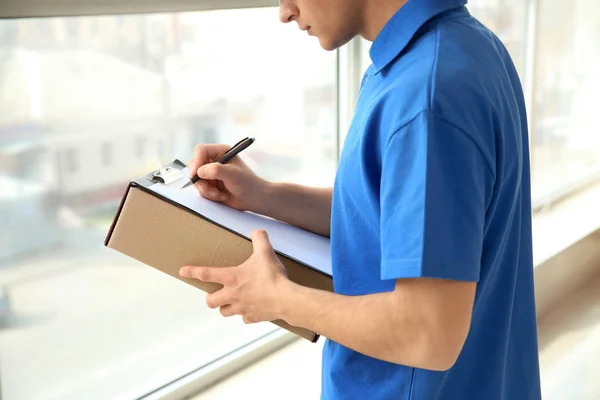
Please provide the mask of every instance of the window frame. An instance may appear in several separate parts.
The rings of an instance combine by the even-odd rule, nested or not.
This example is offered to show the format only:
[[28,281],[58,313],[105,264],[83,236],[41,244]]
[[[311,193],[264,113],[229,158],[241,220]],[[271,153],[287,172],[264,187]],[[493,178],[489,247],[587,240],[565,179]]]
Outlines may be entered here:
[[9,18],[24,18],[111,15],[118,14],[124,15],[131,14],[164,13],[202,11],[242,8],[271,7],[278,5],[278,0],[155,0],[129,0],[125,2],[121,0],[1,0],[0,5],[0,19]]

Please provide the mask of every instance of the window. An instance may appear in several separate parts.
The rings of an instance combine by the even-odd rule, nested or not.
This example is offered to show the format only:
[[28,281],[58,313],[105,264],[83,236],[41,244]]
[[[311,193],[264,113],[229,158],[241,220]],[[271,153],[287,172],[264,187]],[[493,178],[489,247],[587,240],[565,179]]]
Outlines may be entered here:
[[557,0],[540,0],[539,7],[537,46],[535,61],[535,85],[533,109],[532,161],[533,167],[533,194],[539,204],[560,196],[600,176],[600,134],[597,121],[598,117],[597,96],[600,91],[600,2],[593,0],[576,0],[569,2]]
[[[592,0],[578,0],[571,2],[556,0],[539,0],[536,7],[531,7],[532,0],[519,0],[516,4],[501,0],[475,0],[470,3],[471,12],[490,28],[496,32],[506,45],[516,64],[527,96],[530,88],[532,93],[531,98],[527,98],[530,121],[530,131],[533,207],[537,209],[571,193],[600,177],[600,138],[594,123],[595,95],[600,89],[600,48],[597,42],[600,35],[600,28],[596,21],[600,20],[600,4]],[[528,41],[527,30],[534,31],[534,40]],[[527,10],[537,11],[537,15],[530,19]],[[527,65],[529,53],[533,55],[529,61],[532,65]]]
[[113,147],[112,148],[112,143],[108,142],[103,142],[101,148],[101,160],[102,166],[107,167],[111,166],[113,157],[112,153]]
[[14,43],[17,39],[17,28],[16,30],[17,24],[13,21],[4,21],[0,28],[0,46],[9,46],[14,45]]
[[[332,183],[335,171],[336,105],[336,52],[323,52],[318,42],[279,22],[276,7],[187,13],[39,19],[0,20],[0,32],[6,32],[0,53],[0,132],[13,126],[45,126],[41,135],[14,135],[11,146],[31,136],[49,152],[47,169],[58,171],[52,182],[39,189],[9,181],[16,187],[9,227],[13,240],[9,246],[0,245],[0,262],[11,267],[0,271],[1,281],[11,300],[12,317],[0,332],[2,399],[79,399],[138,398],[278,328],[270,323],[248,326],[238,319],[226,319],[206,306],[204,293],[102,246],[122,193],[124,183],[176,157],[187,162],[196,142],[211,141],[233,144],[245,136],[256,136],[257,142],[244,154],[257,173],[267,179],[327,185]],[[49,207],[44,202],[54,190],[60,194]],[[7,170],[4,152],[0,151],[2,175]],[[9,145],[0,139],[0,150]]]
[[141,160],[145,158],[147,153],[147,148],[148,142],[147,138],[143,137],[138,137],[136,141],[136,157]]
[[79,165],[78,154],[77,150],[73,149],[67,149],[63,151],[64,157],[64,167],[66,171],[70,174],[75,174],[79,172]]
[[527,11],[530,0],[471,0],[468,5],[469,11],[500,38],[508,50],[514,62],[521,77],[525,78],[527,41]]

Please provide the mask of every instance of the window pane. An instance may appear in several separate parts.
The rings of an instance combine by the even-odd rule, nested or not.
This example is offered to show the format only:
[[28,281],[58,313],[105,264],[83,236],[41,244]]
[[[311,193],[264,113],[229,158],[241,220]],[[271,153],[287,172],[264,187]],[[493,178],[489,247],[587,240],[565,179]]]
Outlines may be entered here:
[[597,122],[598,109],[597,96],[600,91],[600,46],[598,41],[600,37],[600,3],[596,0],[576,0],[568,2],[557,0],[541,0],[539,4],[539,25],[537,43],[535,87],[533,151],[533,193],[535,198],[541,199],[559,194],[598,170],[600,166],[600,133]]
[[469,11],[500,38],[508,50],[517,68],[522,80],[523,80],[525,68],[527,19],[527,12],[528,0],[471,0],[469,3]]
[[257,173],[268,179],[325,185],[333,183],[336,154],[336,53],[322,51],[317,42],[301,34],[294,25],[280,25],[276,8],[172,14],[43,19],[0,21],[0,273],[0,357],[3,399],[133,399],[177,378],[277,328],[270,323],[247,326],[239,319],[226,319],[206,306],[204,293],[103,246],[105,236],[127,181],[177,157],[187,163],[195,144],[203,142],[234,143],[246,136],[256,136],[257,142],[244,154]]
[[[469,12],[495,33],[503,42],[509,51],[521,76],[524,76],[525,67],[526,45],[527,13],[527,6],[528,0],[470,0],[468,4]],[[371,43],[361,39],[362,52],[361,57],[361,67],[364,72],[371,63],[369,52]]]

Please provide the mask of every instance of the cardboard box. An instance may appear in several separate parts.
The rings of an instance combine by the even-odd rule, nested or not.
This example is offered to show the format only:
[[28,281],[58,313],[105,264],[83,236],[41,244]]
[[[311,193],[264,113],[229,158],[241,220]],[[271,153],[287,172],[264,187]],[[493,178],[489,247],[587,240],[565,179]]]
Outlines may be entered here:
[[[210,293],[220,289],[221,285],[183,278],[179,276],[178,271],[183,265],[197,265],[222,267],[240,265],[252,255],[253,247],[249,238],[214,222],[202,215],[176,202],[149,189],[155,183],[154,172],[132,181],[127,188],[105,241],[105,246],[129,256],[172,277]],[[277,255],[286,268],[290,280],[301,285],[322,290],[333,291],[332,276],[277,251]],[[312,342],[319,340],[319,334],[306,329],[295,327],[278,320],[273,323]],[[179,169],[186,167],[177,160],[170,165]]]

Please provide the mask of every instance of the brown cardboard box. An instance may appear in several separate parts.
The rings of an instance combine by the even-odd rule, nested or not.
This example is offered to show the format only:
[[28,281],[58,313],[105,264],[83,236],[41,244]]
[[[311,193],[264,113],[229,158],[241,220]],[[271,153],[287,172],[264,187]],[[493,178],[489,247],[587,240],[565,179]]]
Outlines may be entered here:
[[[106,246],[127,255],[168,275],[202,290],[211,293],[219,289],[220,285],[182,278],[178,273],[180,267],[185,265],[224,266],[238,265],[246,261],[253,251],[252,243],[248,238],[214,222],[190,209],[148,189],[156,182],[152,173],[135,180],[129,184],[105,241]],[[333,291],[333,284],[331,276],[279,252],[276,252],[287,270],[289,279],[301,285],[323,290]],[[273,321],[273,323],[313,342],[319,340],[319,334],[305,329],[291,326],[283,321]],[[183,164],[177,160],[169,165],[179,169],[185,168]]]

